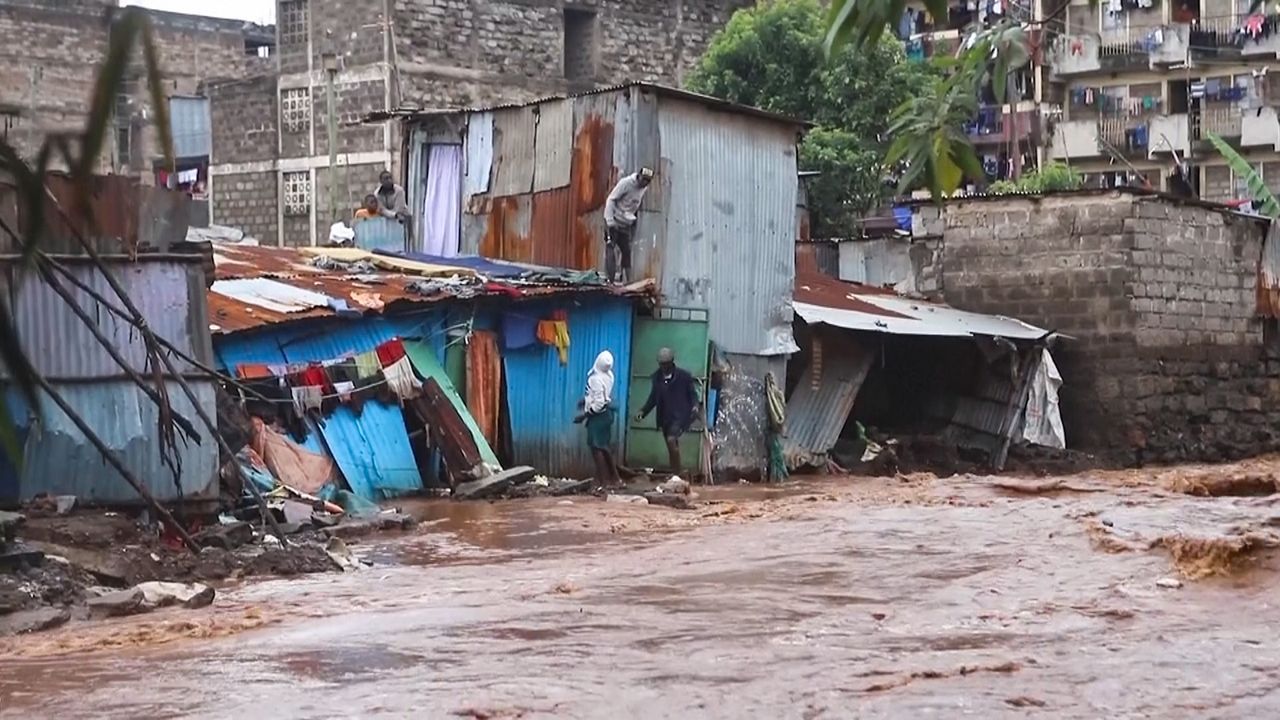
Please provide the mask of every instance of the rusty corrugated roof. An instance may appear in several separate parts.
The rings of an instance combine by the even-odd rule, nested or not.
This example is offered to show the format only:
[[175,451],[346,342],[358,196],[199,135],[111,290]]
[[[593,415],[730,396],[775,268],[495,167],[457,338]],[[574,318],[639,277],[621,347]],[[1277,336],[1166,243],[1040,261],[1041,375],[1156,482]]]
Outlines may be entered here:
[[[307,301],[313,292],[344,303],[352,310],[368,314],[394,311],[408,305],[438,302],[459,297],[446,289],[428,296],[410,288],[411,284],[429,279],[422,274],[384,270],[368,273],[318,268],[311,263],[317,252],[314,248],[303,249],[267,247],[216,243],[214,247],[215,275],[218,282],[208,291],[209,323],[212,334],[228,334],[307,318],[337,316],[338,312],[328,306],[320,307]],[[505,278],[490,280],[481,287],[469,286],[479,296],[502,297],[541,297],[588,292],[637,297],[653,294],[653,280],[645,280],[622,287]],[[220,281],[267,279],[288,287],[277,288],[305,299],[292,304],[287,312],[279,309],[282,305],[233,289],[219,292],[217,288],[239,288],[234,284]],[[456,270],[459,277],[475,277],[475,270],[459,265]]]

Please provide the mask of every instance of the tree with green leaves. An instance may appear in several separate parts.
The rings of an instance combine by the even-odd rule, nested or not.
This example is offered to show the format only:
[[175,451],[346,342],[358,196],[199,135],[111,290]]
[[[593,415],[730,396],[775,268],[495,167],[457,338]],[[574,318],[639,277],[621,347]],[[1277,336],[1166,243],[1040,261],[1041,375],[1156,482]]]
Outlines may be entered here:
[[936,80],[928,65],[907,60],[901,43],[888,37],[833,53],[829,61],[824,52],[824,13],[817,0],[765,0],[753,8],[737,11],[723,30],[717,34],[686,83],[691,90],[811,121],[816,125],[800,146],[801,169],[820,171],[821,175],[808,182],[813,234],[817,237],[848,236],[854,229],[854,219],[881,204],[890,190],[884,185],[886,154],[890,147],[891,116],[897,107],[925,92]]
[[[932,58],[932,63],[940,72],[922,92],[907,99],[894,109],[889,133],[894,140],[885,158],[888,163],[904,162],[908,170],[900,177],[899,188],[904,191],[923,185],[937,201],[959,188],[967,178],[976,182],[986,179],[964,126],[977,112],[981,88],[989,81],[997,98],[1003,98],[1010,74],[1028,63],[1027,31],[1032,24],[1005,19],[972,35],[956,58]],[[887,31],[901,16],[906,6],[904,0],[832,0],[827,12],[822,48],[833,63],[852,51],[858,53],[873,51],[883,43]],[[934,18],[947,18],[948,0],[925,0],[925,7]]]

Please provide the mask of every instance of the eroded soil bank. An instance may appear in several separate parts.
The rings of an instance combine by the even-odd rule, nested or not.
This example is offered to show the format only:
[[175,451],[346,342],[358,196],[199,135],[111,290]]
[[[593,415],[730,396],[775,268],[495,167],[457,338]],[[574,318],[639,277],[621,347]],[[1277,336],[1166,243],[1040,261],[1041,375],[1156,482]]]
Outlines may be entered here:
[[1274,494],[1276,458],[1231,465],[1018,479],[979,477],[826,478],[773,487],[704,487],[693,511],[617,504],[584,498],[476,503],[424,502],[406,507],[423,522],[397,539],[374,538],[355,549],[374,566],[356,572],[227,584],[210,609],[167,611],[0,640],[0,717],[257,717],[267,707],[272,717],[873,717],[1269,717],[1280,714],[1280,652],[1271,640],[1280,618],[1274,599],[1280,507]]

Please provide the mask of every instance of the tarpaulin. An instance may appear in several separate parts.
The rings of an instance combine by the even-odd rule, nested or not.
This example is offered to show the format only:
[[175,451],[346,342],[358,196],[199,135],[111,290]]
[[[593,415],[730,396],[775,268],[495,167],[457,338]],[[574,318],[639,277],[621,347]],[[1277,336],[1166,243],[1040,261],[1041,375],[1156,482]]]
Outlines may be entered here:
[[1036,366],[1036,370],[1030,379],[1030,386],[1023,424],[1022,438],[1032,444],[1058,449],[1062,449],[1066,447],[1064,430],[1059,409],[1058,391],[1063,381],[1049,350],[1042,347],[1042,359]]

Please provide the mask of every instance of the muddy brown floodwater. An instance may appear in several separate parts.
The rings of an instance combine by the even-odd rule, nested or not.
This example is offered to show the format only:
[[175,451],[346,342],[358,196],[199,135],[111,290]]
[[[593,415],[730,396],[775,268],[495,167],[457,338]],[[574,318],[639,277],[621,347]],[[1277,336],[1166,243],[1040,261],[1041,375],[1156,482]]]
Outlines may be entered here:
[[409,506],[426,522],[411,536],[360,549],[378,564],[358,573],[226,586],[212,608],[65,628],[19,639],[0,640],[0,717],[115,718],[162,717],[229,718],[427,717],[524,718],[1003,718],[1280,718],[1280,609],[1276,604],[1276,459],[1231,466],[1015,480],[980,477],[838,478],[767,488],[710,488],[695,511],[625,506],[587,498],[486,504],[427,502]]

